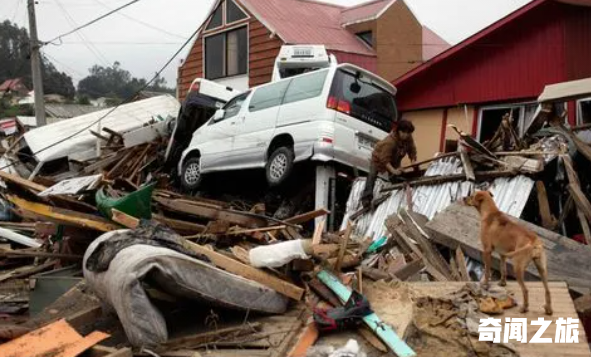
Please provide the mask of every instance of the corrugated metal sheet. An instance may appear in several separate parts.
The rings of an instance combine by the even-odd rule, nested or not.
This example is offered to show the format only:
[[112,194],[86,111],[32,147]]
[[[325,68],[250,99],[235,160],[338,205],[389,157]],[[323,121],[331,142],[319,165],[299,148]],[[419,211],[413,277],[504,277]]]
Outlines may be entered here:
[[272,31],[276,31],[279,36],[288,44],[323,44],[329,49],[338,51],[356,53],[366,55],[375,55],[374,51],[365,45],[353,34],[341,26],[341,11],[343,7],[311,1],[293,0],[238,0]]
[[[577,60],[577,56],[567,56],[567,49],[586,48],[591,46],[580,37],[569,37],[565,24],[572,20],[572,16],[586,16],[587,8],[575,8],[576,14],[567,15],[573,6],[555,2],[538,0],[527,5],[524,10],[517,11],[518,16],[511,15],[432,59],[394,82],[399,90],[398,102],[401,110],[413,110],[429,108],[454,106],[459,103],[466,104],[514,100],[519,101],[537,97],[546,84],[565,81],[573,78],[567,78],[570,63]],[[575,65],[588,71],[588,60]],[[578,43],[566,46],[565,37]],[[571,69],[571,73],[577,72]]]
[[[438,185],[422,186],[413,189],[412,196],[413,211],[424,215],[430,219],[454,202],[468,195],[470,191],[475,188],[473,183],[466,181],[457,181]],[[493,193],[495,202],[501,211],[516,217],[520,217],[534,185],[534,181],[525,176],[519,176],[512,178],[499,178],[495,180],[489,190]],[[365,215],[357,219],[354,234],[359,237],[370,237],[375,240],[387,234],[384,222],[389,216],[397,213],[400,208],[407,207],[406,200],[406,193],[402,190],[392,191],[391,196],[370,215]],[[425,176],[433,176],[459,174],[463,172],[461,161],[455,158],[450,158],[434,162],[428,169]],[[347,212],[343,221],[341,229],[345,228],[348,217],[361,208],[360,199],[365,183],[365,179],[358,179],[354,184],[347,203]],[[380,180],[376,184],[375,198],[381,196],[380,190],[384,184]]]
[[[45,162],[68,156],[73,153],[92,149],[95,145],[97,139],[89,131],[99,132],[98,121],[101,117],[101,126],[123,133],[143,126],[158,115],[165,118],[169,116],[177,117],[180,106],[179,102],[174,97],[166,95],[122,105],[103,118],[112,108],[106,109],[67,120],[61,121],[28,131],[23,137],[33,153],[39,152],[34,156],[40,162]],[[68,137],[75,134],[80,131],[80,133],[71,138]]]

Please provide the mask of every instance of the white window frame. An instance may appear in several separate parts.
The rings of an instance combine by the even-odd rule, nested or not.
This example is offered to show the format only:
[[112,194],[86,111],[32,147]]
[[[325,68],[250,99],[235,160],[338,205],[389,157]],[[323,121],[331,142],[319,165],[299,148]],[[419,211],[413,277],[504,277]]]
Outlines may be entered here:
[[[245,27],[247,35],[246,34],[247,41],[246,45],[247,53],[247,64],[246,73],[237,75],[220,77],[212,80],[212,81],[216,81],[222,79],[232,78],[236,78],[244,76],[249,76],[250,66],[249,67],[250,44],[249,29],[250,25],[247,23],[241,23],[230,27],[221,29],[214,32],[209,33],[203,35],[202,40],[202,68],[203,78],[207,78],[206,71],[206,38],[239,29]],[[227,48],[226,48],[223,54],[224,65],[226,64]]]
[[[224,24],[227,26],[231,26],[250,20],[250,17],[247,11],[235,1],[231,0],[225,0],[224,3],[224,12],[223,16]],[[227,7],[226,5],[227,1],[230,1],[234,3],[246,16],[246,18],[231,22],[228,23],[226,18],[227,14]]]
[[587,97],[589,98],[583,98],[576,101],[576,114],[577,116],[576,125],[580,125],[585,124],[582,122],[582,118],[583,116],[581,103],[584,102],[591,102],[591,97]]
[[522,102],[520,103],[516,103],[504,104],[485,106],[478,108],[478,121],[477,140],[481,142],[481,133],[482,127],[483,113],[485,110],[514,109],[521,109],[519,117],[520,118],[516,118],[518,125],[518,135],[523,135],[525,128],[525,118],[526,106],[533,105],[537,102]]
[[[211,29],[207,29],[207,28],[213,17],[213,14],[217,8],[217,7],[213,10],[203,28],[203,33],[212,34],[219,31],[225,31],[227,26],[232,26],[246,22],[247,23],[251,18],[247,11],[241,6],[236,2],[232,0],[222,0],[219,5],[222,9],[222,24],[215,28]],[[226,5],[227,1],[232,1],[246,16],[246,18],[242,19],[232,22],[227,23],[227,7]]]

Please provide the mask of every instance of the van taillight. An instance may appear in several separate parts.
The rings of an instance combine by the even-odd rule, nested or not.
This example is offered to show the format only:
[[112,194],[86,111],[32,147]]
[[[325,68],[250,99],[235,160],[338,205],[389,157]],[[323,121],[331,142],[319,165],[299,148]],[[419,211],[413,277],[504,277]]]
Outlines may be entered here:
[[191,92],[195,91],[199,91],[200,87],[200,82],[193,82],[189,90]]
[[351,106],[349,102],[343,100],[339,100],[338,103],[337,107],[337,111],[348,114],[350,114]]
[[328,99],[327,104],[327,108],[332,109],[337,109],[338,104],[338,100],[336,97],[330,96]]
[[336,97],[330,96],[328,99],[327,104],[327,108],[330,109],[334,109],[340,112],[347,113],[345,114],[350,114],[351,107],[350,103],[344,100],[340,100]]

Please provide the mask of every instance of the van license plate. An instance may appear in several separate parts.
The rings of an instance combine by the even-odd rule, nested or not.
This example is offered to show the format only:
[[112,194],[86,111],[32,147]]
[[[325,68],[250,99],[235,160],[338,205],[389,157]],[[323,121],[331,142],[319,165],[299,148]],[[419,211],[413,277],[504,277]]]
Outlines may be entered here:
[[312,48],[294,48],[294,57],[313,57],[313,52]]
[[372,149],[375,147],[376,141],[373,140],[363,136],[358,136],[358,143],[359,145],[367,148]]

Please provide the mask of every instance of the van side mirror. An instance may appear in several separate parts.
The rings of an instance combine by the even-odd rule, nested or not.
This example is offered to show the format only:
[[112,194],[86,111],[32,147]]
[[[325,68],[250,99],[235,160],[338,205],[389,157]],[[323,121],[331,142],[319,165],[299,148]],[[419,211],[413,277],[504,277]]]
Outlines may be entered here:
[[223,119],[225,114],[225,110],[223,109],[218,109],[214,114],[213,118],[213,122],[217,122]]

